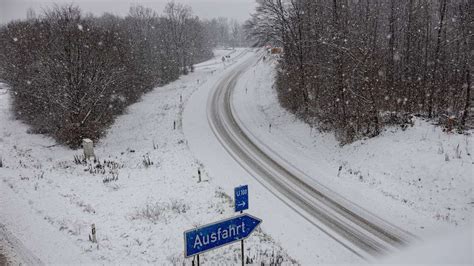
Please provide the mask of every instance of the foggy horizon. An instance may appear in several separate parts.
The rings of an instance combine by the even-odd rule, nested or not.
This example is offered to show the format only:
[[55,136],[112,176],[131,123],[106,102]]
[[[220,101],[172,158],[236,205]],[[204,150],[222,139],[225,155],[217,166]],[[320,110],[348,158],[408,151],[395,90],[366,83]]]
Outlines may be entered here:
[[[96,16],[100,16],[104,13],[111,13],[122,17],[127,15],[131,5],[142,5],[154,9],[158,14],[162,14],[166,3],[171,2],[168,0],[158,0],[154,1],[146,0],[118,0],[120,1],[106,0],[95,1],[87,0],[77,0],[73,1],[65,0],[0,0],[0,24],[6,24],[14,20],[19,20],[26,19],[27,9],[32,8],[36,14],[41,14],[43,10],[52,7],[55,3],[60,5],[71,3],[78,6],[85,14],[91,13]],[[256,4],[254,0],[222,0],[218,1],[206,0],[178,0],[174,2],[186,4],[192,8],[193,14],[203,19],[210,19],[220,17],[225,17],[230,19],[234,19],[241,23],[250,18],[250,15],[254,10]]]

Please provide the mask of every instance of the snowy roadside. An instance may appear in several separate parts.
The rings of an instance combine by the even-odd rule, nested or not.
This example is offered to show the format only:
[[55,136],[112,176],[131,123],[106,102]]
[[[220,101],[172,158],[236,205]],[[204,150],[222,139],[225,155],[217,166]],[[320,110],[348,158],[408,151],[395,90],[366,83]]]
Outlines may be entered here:
[[[100,163],[85,163],[80,160],[81,151],[73,151],[56,145],[52,139],[39,135],[28,134],[27,126],[11,118],[8,95],[0,92],[0,155],[4,164],[0,171],[0,217],[5,227],[21,241],[25,247],[46,264],[57,263],[141,264],[145,263],[164,264],[180,264],[191,261],[183,259],[183,231],[233,215],[232,199],[214,183],[204,167],[189,150],[182,128],[181,120],[184,106],[188,99],[195,91],[212,85],[213,81],[230,66],[231,62],[224,64],[220,60],[222,56],[231,53],[231,61],[236,61],[246,53],[242,48],[235,51],[217,51],[214,59],[196,66],[195,72],[183,77],[177,81],[146,94],[141,101],[129,107],[126,114],[118,118],[104,139],[96,145],[95,151]],[[286,262],[295,262],[261,229],[246,241],[247,255],[256,262],[267,262],[279,256]],[[206,254],[201,260],[221,264],[234,264],[240,262],[240,245],[236,244]],[[98,245],[91,243],[88,238],[93,222],[97,229]],[[200,167],[202,174],[202,182],[198,182],[197,171]]]
[[318,182],[382,218],[423,238],[444,231],[450,231],[459,227],[471,227],[466,230],[472,232],[472,215],[474,204],[472,191],[474,164],[472,147],[474,140],[473,135],[445,134],[440,128],[420,119],[415,120],[415,126],[404,131],[394,128],[389,128],[376,138],[363,140],[341,147],[331,133],[321,133],[296,119],[278,104],[276,92],[273,88],[274,63],[273,59],[266,62],[260,62],[242,76],[237,85],[233,100],[237,116],[251,133],[254,140],[262,145],[268,145],[281,159],[291,163]]

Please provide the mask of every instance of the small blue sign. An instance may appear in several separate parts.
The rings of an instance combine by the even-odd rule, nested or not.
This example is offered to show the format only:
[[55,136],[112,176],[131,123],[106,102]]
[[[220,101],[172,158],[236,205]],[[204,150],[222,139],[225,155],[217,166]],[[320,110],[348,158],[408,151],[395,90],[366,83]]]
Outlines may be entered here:
[[262,221],[262,220],[247,214],[244,214],[231,218],[184,232],[185,252],[185,257],[189,257],[241,240],[246,239]]
[[244,186],[237,187],[234,189],[235,207],[235,212],[239,212],[245,210],[249,208],[248,205],[248,185],[244,185]]

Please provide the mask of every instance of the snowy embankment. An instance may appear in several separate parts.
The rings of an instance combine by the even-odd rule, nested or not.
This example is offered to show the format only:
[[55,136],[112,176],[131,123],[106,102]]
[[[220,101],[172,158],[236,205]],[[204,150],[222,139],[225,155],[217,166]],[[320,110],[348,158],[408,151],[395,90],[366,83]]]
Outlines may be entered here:
[[[470,235],[470,243],[465,241],[458,244],[472,246],[472,216],[474,201],[472,189],[474,164],[472,152],[474,139],[473,135],[447,134],[441,128],[421,119],[415,119],[415,125],[404,131],[398,128],[389,127],[378,137],[366,139],[341,147],[334,137],[332,133],[322,133],[298,120],[279,105],[273,83],[276,63],[273,59],[266,62],[260,62],[246,72],[239,81],[234,92],[233,104],[238,118],[247,131],[251,132],[254,142],[270,147],[281,159],[290,163],[318,182],[376,215],[424,239],[434,235],[460,228]],[[450,256],[448,252],[436,254]]]
[[[80,150],[75,151],[56,145],[52,139],[39,135],[28,134],[28,127],[20,122],[13,119],[9,109],[10,101],[4,84],[0,93],[0,155],[4,164],[0,171],[0,224],[21,243],[21,247],[12,247],[20,258],[22,251],[30,252],[45,264],[80,263],[119,264],[183,264],[183,253],[183,231],[233,215],[232,198],[214,183],[204,167],[190,152],[182,128],[182,114],[185,103],[194,92],[210,86],[233,63],[228,61],[225,67],[220,58],[229,53],[233,62],[247,53],[242,48],[235,51],[217,51],[214,59],[196,66],[196,71],[168,85],[154,90],[143,97],[142,101],[129,107],[126,114],[118,118],[104,139],[96,145],[95,151],[100,163],[82,162]],[[279,255],[286,262],[293,261],[272,239],[260,229],[246,241],[247,254],[252,260],[268,262]],[[240,244],[235,244],[204,255],[200,260],[223,264],[232,264],[240,262]],[[97,229],[98,245],[88,240],[93,222]],[[197,171],[200,167],[203,181],[199,182]],[[0,246],[7,245],[0,236]]]

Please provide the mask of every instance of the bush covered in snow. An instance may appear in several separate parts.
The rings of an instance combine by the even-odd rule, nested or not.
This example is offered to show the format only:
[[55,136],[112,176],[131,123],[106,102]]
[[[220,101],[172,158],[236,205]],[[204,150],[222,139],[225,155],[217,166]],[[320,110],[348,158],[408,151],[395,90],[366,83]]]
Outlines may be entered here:
[[165,16],[158,16],[153,10],[137,6],[131,8],[128,17],[122,18],[107,14],[98,18],[90,16],[82,16],[80,9],[72,5],[57,6],[44,12],[41,16],[23,21],[14,21],[0,28],[0,78],[12,87],[13,109],[15,116],[32,126],[32,132],[51,135],[59,142],[72,147],[79,146],[82,138],[98,139],[105,133],[105,129],[113,122],[115,116],[121,114],[128,105],[137,101],[141,95],[156,86],[165,84],[176,79],[182,74],[186,74],[195,62],[212,57],[212,49],[202,33],[204,29],[203,23],[191,15],[190,9],[178,4],[170,3],[165,11]]

